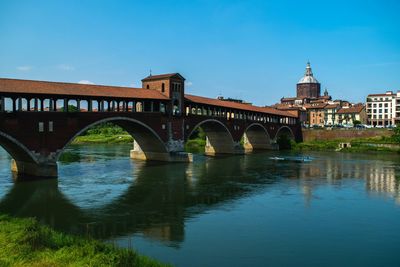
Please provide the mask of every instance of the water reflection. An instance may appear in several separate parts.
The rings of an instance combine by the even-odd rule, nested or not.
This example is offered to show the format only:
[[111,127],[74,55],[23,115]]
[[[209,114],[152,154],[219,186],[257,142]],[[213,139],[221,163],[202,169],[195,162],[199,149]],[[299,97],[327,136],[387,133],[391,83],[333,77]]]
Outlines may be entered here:
[[[384,196],[393,198],[398,205],[400,205],[400,162],[399,157],[395,154],[387,154],[385,158],[380,155],[376,158],[376,154],[368,155],[338,154],[328,155],[322,153],[311,163],[306,163],[298,165],[301,168],[297,169],[293,166],[288,167],[293,171],[295,168],[298,172],[295,178],[301,181],[306,203],[310,204],[312,197],[313,191],[320,183],[315,181],[321,181],[323,186],[327,183],[332,185],[339,186],[347,179],[360,179],[365,180],[366,190],[371,193],[377,193]],[[370,160],[372,156],[374,160]],[[309,182],[311,178],[313,181]]]
[[[130,147],[120,146],[107,147],[98,146],[94,147],[77,147],[70,150],[60,165],[60,179],[11,184],[8,192],[4,194],[0,202],[0,212],[23,217],[30,216],[59,230],[92,236],[97,238],[108,239],[126,236],[139,232],[146,237],[164,242],[176,247],[185,240],[185,222],[211,210],[228,209],[238,200],[256,195],[276,191],[286,194],[290,190],[300,190],[303,194],[306,206],[310,206],[319,188],[331,185],[339,188],[346,185],[346,181],[365,180],[366,190],[394,198],[400,205],[399,167],[399,161],[397,157],[382,159],[369,156],[336,153],[332,154],[314,153],[314,159],[311,163],[275,162],[267,159],[278,152],[211,159],[197,155],[194,164],[170,164],[137,162],[127,159]],[[5,173],[5,155],[0,153],[1,158],[1,173]],[[10,181],[1,181],[4,185]]]
[[[208,159],[201,157],[193,164],[168,164],[137,162],[126,160],[120,165],[120,159],[112,160],[111,165],[104,165],[100,162],[96,162],[97,173],[92,171],[93,166],[81,163],[88,162],[85,153],[80,153],[79,157],[73,156],[68,158],[79,158],[80,162],[75,167],[73,162],[60,167],[62,174],[69,177],[60,177],[59,183],[55,180],[46,180],[35,182],[15,183],[10,190],[2,199],[0,203],[0,211],[6,213],[21,217],[32,216],[56,229],[79,234],[88,234],[95,237],[104,239],[121,236],[131,233],[139,232],[148,237],[176,245],[184,239],[184,224],[187,219],[241,197],[250,192],[256,191],[258,186],[273,182],[267,173],[263,174],[256,167],[256,162],[240,157],[232,157],[217,159]],[[121,189],[116,190],[121,194],[110,199],[95,198],[113,187],[114,178],[106,179],[102,178],[102,168],[109,170],[108,176],[114,170],[110,167],[122,169],[134,178]],[[89,179],[88,184],[84,184],[79,181]],[[86,178],[78,178],[84,173]],[[117,177],[119,182],[124,177]],[[109,161],[108,157],[102,160]],[[73,154],[73,150],[68,153]]]

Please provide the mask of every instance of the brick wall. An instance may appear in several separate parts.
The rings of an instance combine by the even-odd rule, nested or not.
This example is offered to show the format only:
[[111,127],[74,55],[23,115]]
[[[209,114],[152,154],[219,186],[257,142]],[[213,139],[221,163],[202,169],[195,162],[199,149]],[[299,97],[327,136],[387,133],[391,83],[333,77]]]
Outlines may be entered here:
[[365,138],[385,136],[391,136],[393,133],[393,131],[386,129],[347,129],[344,128],[340,129],[334,129],[330,130],[320,129],[302,129],[303,137],[303,141],[325,140],[340,139],[346,139]]

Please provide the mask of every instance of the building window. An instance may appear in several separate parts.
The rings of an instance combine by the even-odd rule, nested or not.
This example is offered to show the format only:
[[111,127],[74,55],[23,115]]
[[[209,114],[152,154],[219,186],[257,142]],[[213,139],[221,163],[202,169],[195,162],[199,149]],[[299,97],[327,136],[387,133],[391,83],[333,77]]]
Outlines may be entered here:
[[149,85],[147,85],[146,88],[149,89]]
[[166,84],[162,83],[161,91],[164,92],[165,92],[165,85]]

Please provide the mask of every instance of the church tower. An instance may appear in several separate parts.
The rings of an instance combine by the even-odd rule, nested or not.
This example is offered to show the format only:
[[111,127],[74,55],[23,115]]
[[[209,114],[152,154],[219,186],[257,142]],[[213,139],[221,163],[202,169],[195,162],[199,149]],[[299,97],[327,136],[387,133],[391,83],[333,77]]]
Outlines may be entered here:
[[310,62],[308,62],[306,68],[305,75],[301,78],[297,84],[297,98],[317,98],[321,96],[320,88],[320,84],[317,80],[313,75],[312,70],[310,64]]

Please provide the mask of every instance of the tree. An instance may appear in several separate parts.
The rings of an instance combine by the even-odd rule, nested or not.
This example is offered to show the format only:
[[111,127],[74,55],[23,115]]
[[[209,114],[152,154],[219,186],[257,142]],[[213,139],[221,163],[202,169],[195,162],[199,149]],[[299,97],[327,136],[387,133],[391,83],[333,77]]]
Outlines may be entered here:
[[400,124],[395,125],[398,126],[394,128],[393,131],[394,132],[392,137],[393,139],[396,143],[400,143]]
[[[77,107],[73,105],[68,105],[68,112],[77,112],[79,111]],[[64,107],[63,106],[60,110],[63,112],[66,111]]]

